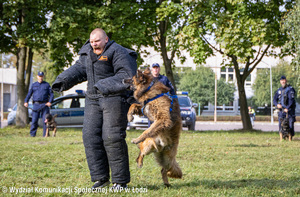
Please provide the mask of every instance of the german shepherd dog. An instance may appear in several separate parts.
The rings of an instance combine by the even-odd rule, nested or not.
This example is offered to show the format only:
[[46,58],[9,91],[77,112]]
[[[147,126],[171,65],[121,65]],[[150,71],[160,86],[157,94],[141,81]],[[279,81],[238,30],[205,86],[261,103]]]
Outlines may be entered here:
[[46,125],[46,133],[45,137],[48,137],[49,135],[49,130],[53,130],[52,138],[53,137],[57,136],[56,135],[57,129],[57,124],[55,120],[55,117],[57,117],[57,115],[56,113],[53,117],[51,114],[46,114],[45,119],[45,121],[44,121]]
[[144,72],[138,70],[136,75],[132,79],[124,80],[124,83],[130,84],[134,91],[134,97],[138,102],[131,105],[129,109],[127,117],[129,122],[133,120],[133,114],[142,115],[144,114],[154,123],[137,138],[132,140],[131,142],[138,145],[140,152],[136,160],[138,168],[141,168],[143,164],[143,160],[144,156],[154,152],[157,163],[162,167],[161,172],[163,181],[165,186],[169,187],[168,176],[172,178],[182,178],[182,172],[175,158],[176,157],[180,134],[182,127],[179,104],[177,99],[164,94],[162,93],[168,93],[169,88],[164,85],[160,82],[153,82],[153,77],[148,67]]
[[280,118],[281,124],[281,128],[279,132],[280,136],[280,141],[282,141],[283,139],[287,140],[285,139],[289,139],[289,141],[292,141],[292,135],[290,131],[289,124],[288,113],[285,118],[281,117]]

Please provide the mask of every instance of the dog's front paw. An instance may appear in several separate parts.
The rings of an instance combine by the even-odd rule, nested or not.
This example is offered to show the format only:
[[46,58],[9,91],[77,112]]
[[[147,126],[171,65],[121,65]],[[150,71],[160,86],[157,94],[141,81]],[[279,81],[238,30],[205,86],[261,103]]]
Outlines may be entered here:
[[128,122],[134,121],[133,120],[134,118],[132,114],[128,114],[127,116]]
[[131,143],[136,144],[140,143],[139,142],[139,140],[137,139],[133,139],[132,138]]

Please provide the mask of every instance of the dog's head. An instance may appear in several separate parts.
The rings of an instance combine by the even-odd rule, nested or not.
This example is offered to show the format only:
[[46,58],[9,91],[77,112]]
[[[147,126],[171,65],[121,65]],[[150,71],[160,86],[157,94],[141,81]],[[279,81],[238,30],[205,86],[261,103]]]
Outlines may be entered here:
[[135,75],[130,79],[124,79],[123,82],[125,84],[129,84],[132,90],[134,90],[134,91],[139,88],[144,87],[148,84],[150,84],[153,79],[153,77],[149,68],[147,68],[143,71],[139,70],[138,69],[136,75]]
[[45,123],[53,122],[55,119],[56,116],[57,118],[57,114],[56,113],[53,117],[51,114],[46,114],[45,119]]

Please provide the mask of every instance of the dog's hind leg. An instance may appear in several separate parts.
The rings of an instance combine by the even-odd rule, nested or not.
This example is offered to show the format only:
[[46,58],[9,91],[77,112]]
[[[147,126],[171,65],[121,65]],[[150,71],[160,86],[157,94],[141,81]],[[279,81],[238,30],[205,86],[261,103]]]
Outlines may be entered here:
[[283,139],[283,135],[282,132],[279,133],[280,137],[280,141],[284,140]]
[[139,155],[136,160],[137,164],[138,167],[141,168],[143,164],[143,160],[144,156],[149,154],[154,151],[158,149],[157,148],[155,141],[151,138],[147,138],[147,139],[139,144],[138,143],[140,151]]
[[46,131],[45,137],[48,137],[49,135],[49,128],[47,128]]
[[162,168],[161,171],[162,177],[164,184],[166,187],[170,187],[171,186],[168,181],[167,172],[168,171],[164,168]]
[[53,131],[53,135],[51,136],[56,137],[56,128],[54,128]]
[[289,138],[289,141],[292,141],[292,136],[289,132],[289,136],[288,134]]

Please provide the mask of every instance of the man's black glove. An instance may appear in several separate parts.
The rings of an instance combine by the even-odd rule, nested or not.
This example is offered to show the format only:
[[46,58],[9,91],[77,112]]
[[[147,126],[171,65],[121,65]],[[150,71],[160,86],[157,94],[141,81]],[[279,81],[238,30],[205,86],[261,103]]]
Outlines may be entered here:
[[63,82],[55,81],[52,85],[52,87],[51,87],[53,91],[60,92],[64,91],[64,86]]

